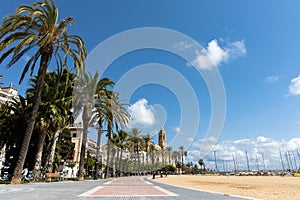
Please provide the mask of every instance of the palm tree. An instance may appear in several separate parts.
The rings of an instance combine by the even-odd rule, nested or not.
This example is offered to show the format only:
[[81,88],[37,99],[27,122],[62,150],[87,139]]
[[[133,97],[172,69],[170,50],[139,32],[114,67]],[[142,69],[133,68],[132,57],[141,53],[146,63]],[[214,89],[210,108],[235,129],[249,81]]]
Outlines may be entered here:
[[124,128],[127,124],[129,120],[130,116],[125,107],[128,104],[124,104],[120,101],[118,93],[114,92],[107,94],[107,99],[104,101],[103,110],[104,121],[107,125],[107,135],[106,135],[108,139],[107,142],[107,154],[106,167],[106,171],[105,178],[107,178],[109,173],[110,154],[111,142],[111,137],[113,133],[113,129],[115,126],[117,133],[119,127]]
[[28,113],[30,112],[31,106],[25,98],[19,95],[19,99],[13,99],[12,101],[5,104],[0,104],[0,149],[5,146],[6,148],[6,154],[7,161],[11,163],[12,171],[16,165],[16,158],[18,157],[19,151],[21,147],[21,143],[23,138],[23,134],[22,132],[26,126],[26,122],[29,116]]
[[[116,169],[116,164],[117,162],[115,158],[116,154],[116,149],[118,148],[119,138],[117,134],[113,134],[112,139],[111,137],[110,141],[113,145],[111,146],[112,152],[111,159],[112,173],[112,177],[115,177],[116,175],[115,173]],[[117,159],[118,161],[118,158]]]
[[140,162],[140,158],[139,154],[141,149],[142,151],[144,142],[143,137],[140,132],[137,128],[133,128],[129,134],[128,142],[132,144],[133,149],[131,150],[134,152],[135,156],[135,162],[134,169],[136,169],[136,156],[138,159],[138,173],[139,175]]
[[171,157],[172,150],[172,147],[168,146],[170,147],[167,147],[166,149],[168,153],[168,165],[171,165],[171,159],[172,155]]
[[174,150],[172,153],[172,158],[173,158],[175,163],[178,163],[179,152]]
[[23,56],[28,53],[35,52],[28,61],[25,66],[20,79],[20,83],[22,82],[25,75],[30,67],[31,75],[33,72],[37,61],[40,60],[38,71],[37,82],[34,94],[33,104],[31,114],[26,127],[23,141],[17,163],[13,174],[12,183],[20,183],[22,171],[25,160],[28,150],[30,141],[34,127],[41,99],[41,95],[43,88],[43,84],[47,69],[53,56],[55,57],[58,65],[65,66],[67,65],[67,58],[71,56],[75,68],[79,71],[84,65],[84,60],[87,54],[83,41],[79,36],[67,34],[67,25],[73,24],[73,18],[65,18],[58,24],[58,10],[55,4],[52,0],[44,0],[46,1],[34,3],[32,6],[21,6],[16,9],[16,14],[10,15],[4,18],[0,27],[0,52],[8,48],[0,57],[0,65],[6,57],[10,59],[7,65],[8,69]]
[[198,162],[201,168],[201,172],[203,169],[204,166],[204,172],[205,170],[205,164],[203,159],[199,159],[199,161]]
[[126,143],[128,135],[129,134],[125,131],[123,130],[119,130],[121,131],[118,131],[119,142],[118,145],[120,148],[119,164],[119,174],[121,178],[122,174],[122,170],[123,172],[122,165],[123,151],[126,147]]
[[183,173],[183,168],[184,164],[183,159],[184,156],[187,156],[187,151],[184,150],[184,146],[179,146],[180,153],[181,157],[181,169]]
[[94,105],[95,94],[97,93],[97,87],[99,75],[97,71],[94,75],[94,76],[90,74],[84,73],[80,79],[78,81],[78,85],[75,86],[75,95],[74,99],[75,103],[75,112],[80,112],[82,109],[83,130],[82,134],[82,138],[80,154],[80,158],[78,176],[78,180],[82,181],[84,178],[84,162],[86,151],[88,128],[89,127],[93,109]]
[[75,75],[66,69],[62,71],[58,70],[57,75],[57,85],[53,88],[57,88],[56,100],[55,100],[54,104],[59,108],[60,112],[57,113],[52,115],[52,118],[51,129],[53,133],[50,141],[50,145],[48,150],[49,152],[46,160],[46,164],[45,167],[47,172],[52,172],[54,158],[56,146],[57,141],[60,133],[71,124],[73,124],[74,119],[73,118],[72,114],[74,114],[70,111],[72,100],[73,87],[74,83]]
[[[56,132],[60,133],[60,130],[68,124],[71,106],[72,106],[72,88],[73,82],[75,75],[71,73],[66,69],[61,71],[57,69],[57,72],[48,72],[45,79],[43,92],[42,93],[42,98],[39,110],[38,119],[39,119],[36,124],[39,134],[37,145],[37,151],[35,161],[34,169],[34,173],[39,176],[40,172],[40,168],[42,163],[42,159],[43,149],[45,139],[50,127]],[[34,96],[33,92],[36,84],[37,77],[31,79],[31,87],[27,91],[27,96],[29,100]],[[51,163],[52,164],[48,163],[51,171],[52,170],[52,166],[53,158]],[[53,140],[53,145],[57,144],[55,138],[55,143]],[[50,156],[55,153],[50,152]],[[53,148],[50,147],[51,151]]]
[[95,108],[91,121],[91,126],[96,127],[98,130],[97,144],[96,159],[95,177],[97,180],[98,165],[99,159],[102,167],[102,153],[100,158],[99,158],[101,143],[101,139],[103,132],[103,124],[106,120],[111,120],[104,115],[106,114],[107,102],[109,102],[109,98],[107,98],[111,95],[112,91],[107,88],[111,87],[115,84],[110,79],[106,78],[102,78],[98,83],[97,90]]
[[152,170],[153,179],[155,179],[155,149],[156,151],[155,146],[152,142],[149,147],[150,152],[151,152]]
[[151,135],[147,134],[143,137],[144,141],[146,154],[146,163],[148,166],[149,162],[149,154],[150,146],[152,141],[150,136]]

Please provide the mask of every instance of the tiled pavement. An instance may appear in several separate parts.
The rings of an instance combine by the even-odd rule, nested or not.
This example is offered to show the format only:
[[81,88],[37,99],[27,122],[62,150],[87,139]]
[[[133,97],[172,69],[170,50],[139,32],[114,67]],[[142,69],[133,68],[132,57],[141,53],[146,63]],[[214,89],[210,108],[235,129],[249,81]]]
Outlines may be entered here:
[[80,196],[93,197],[140,197],[161,196],[178,196],[178,195],[174,193],[164,189],[158,186],[155,186],[151,183],[145,180],[145,177],[129,177],[127,178],[113,179],[113,180],[106,183],[101,186],[96,187],[89,191],[80,195]]
[[192,189],[177,187],[156,182],[149,177],[149,180],[145,177],[124,177],[122,178],[105,180],[79,181],[70,181],[47,183],[39,183],[15,185],[8,185],[0,184],[0,200],[13,200],[17,199],[28,200],[55,200],[59,199],[66,200],[97,200],[95,199],[104,200],[193,200],[197,199],[210,200],[242,200],[246,198],[237,197],[219,193],[214,193]]
[[148,177],[125,177],[111,180],[100,185],[86,192],[79,195],[78,198],[85,198],[115,200],[144,200],[148,199],[155,200],[168,200],[172,199],[177,200],[192,200],[196,199],[215,200],[237,200],[248,199],[246,198],[232,196],[226,195],[228,194],[215,193],[186,188],[176,187],[169,185],[162,184],[151,180],[152,179],[145,179]]

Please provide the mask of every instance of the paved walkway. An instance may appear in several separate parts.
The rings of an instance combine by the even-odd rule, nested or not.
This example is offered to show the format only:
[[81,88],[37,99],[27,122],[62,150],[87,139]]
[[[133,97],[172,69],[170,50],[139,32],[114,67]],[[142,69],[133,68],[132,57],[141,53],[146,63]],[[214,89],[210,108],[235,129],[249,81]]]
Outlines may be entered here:
[[145,177],[126,177],[114,179],[92,189],[84,193],[79,195],[78,197],[95,197],[107,199],[135,199],[139,200],[152,199],[160,200],[165,199],[186,199],[190,200],[199,199],[203,199],[207,200],[211,199],[216,200],[231,200],[246,199],[248,198],[236,197],[222,194],[218,193],[214,193],[197,190],[167,185],[156,182],[149,178]]
[[103,180],[97,180],[78,182],[80,181],[70,181],[46,183],[38,183],[15,185],[8,185],[0,184],[0,200],[13,200],[18,199],[27,200],[55,200],[59,199],[68,200],[93,200],[97,199],[102,200],[174,200],[193,200],[197,199],[212,200],[242,200],[247,198],[230,196],[222,194],[213,193],[191,189],[172,186],[156,182],[150,178],[144,177],[122,177],[122,178]]
[[99,186],[83,194],[82,194],[78,196],[100,197],[137,197],[168,196],[178,196],[178,195],[153,184],[145,180],[146,177],[129,177],[127,178],[112,179],[114,180],[107,182],[102,186]]

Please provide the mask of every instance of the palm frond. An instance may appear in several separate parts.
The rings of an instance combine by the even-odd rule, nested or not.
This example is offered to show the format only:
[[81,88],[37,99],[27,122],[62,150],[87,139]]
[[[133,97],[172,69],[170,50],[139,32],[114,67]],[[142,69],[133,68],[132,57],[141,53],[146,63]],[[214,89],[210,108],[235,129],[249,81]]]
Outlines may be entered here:
[[33,46],[34,45],[27,45],[23,50],[18,52],[14,52],[14,53],[10,61],[7,65],[6,67],[9,68],[14,64],[24,55],[25,55],[25,53],[29,51]]
[[40,55],[40,54],[39,50],[37,53],[36,51],[36,54],[29,59],[24,68],[19,81],[19,85],[22,82],[25,76],[29,69],[30,67],[31,69],[31,75],[34,69],[35,64],[37,61]]
[[0,42],[0,51],[4,50],[6,48],[12,43],[18,40],[21,40],[27,37],[28,35],[28,33],[26,32],[16,32],[14,33],[13,33]]

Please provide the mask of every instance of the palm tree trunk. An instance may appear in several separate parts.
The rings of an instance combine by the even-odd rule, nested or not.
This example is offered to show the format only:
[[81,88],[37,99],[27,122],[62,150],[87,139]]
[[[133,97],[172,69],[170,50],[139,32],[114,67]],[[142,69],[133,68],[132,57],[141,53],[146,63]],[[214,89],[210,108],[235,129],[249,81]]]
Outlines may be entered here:
[[109,156],[110,152],[110,145],[111,141],[110,143],[111,138],[112,126],[109,122],[107,128],[108,128],[108,132],[107,135],[108,133],[107,148],[107,154],[106,167],[106,171],[105,176],[106,180],[108,178],[109,170],[109,160],[110,154]]
[[[137,169],[136,170],[137,158],[137,150],[134,150],[134,175],[136,175]],[[136,148],[136,147],[135,146],[135,148]]]
[[118,168],[119,164],[120,154],[120,149],[118,146],[117,149],[118,147],[117,152],[117,156],[115,164],[115,168],[118,172],[118,174],[116,174],[117,178],[119,175],[118,176],[119,173],[119,166]]
[[138,142],[137,144],[137,150],[138,164],[138,175],[140,175],[140,160],[139,149]]
[[143,176],[145,173],[145,156],[143,151],[142,153],[142,162],[143,166],[142,164]]
[[122,166],[122,162],[123,152],[123,148],[121,148],[119,160],[119,174],[121,178],[122,176],[122,169],[123,171]]
[[115,147],[116,149],[115,145],[113,145],[112,150],[112,177],[116,177],[115,170],[116,170],[115,167],[115,162],[116,164],[115,159],[116,151]]
[[153,179],[155,179],[155,162],[154,153],[154,149],[151,149],[151,155],[152,159],[151,157],[152,163],[152,171]]
[[25,131],[23,140],[18,159],[16,166],[14,170],[12,179],[11,183],[14,184],[20,184],[21,180],[22,172],[25,161],[29,147],[30,142],[35,123],[41,100],[41,94],[43,89],[43,85],[48,66],[51,59],[52,54],[53,50],[52,45],[51,47],[45,48],[43,52],[41,52],[42,56],[41,57],[40,66],[38,72],[36,87],[35,86],[33,104],[31,115],[28,122],[27,121],[27,126]]
[[49,155],[48,153],[46,168],[46,172],[52,172],[53,168],[53,165],[55,152],[57,140],[62,129],[60,129],[56,131],[51,141],[50,150]]
[[181,154],[181,168],[182,172],[180,173],[183,173],[183,165],[184,167],[183,160],[183,151]]
[[95,173],[95,177],[97,180],[98,176],[98,170],[99,160],[101,164],[101,169],[102,167],[102,155],[100,159],[99,158],[100,151],[101,145],[102,128],[102,118],[100,118],[99,121],[99,127],[98,131],[97,144],[96,159]]
[[148,146],[146,146],[146,171],[149,171],[148,167],[149,169],[148,163],[149,165],[148,157],[149,159],[149,151],[148,153],[149,149],[148,151]]
[[79,181],[83,181],[84,179],[84,162],[86,151],[87,138],[88,128],[90,117],[91,116],[90,113],[89,105],[87,105],[84,107],[83,114],[83,130],[82,141],[80,155],[79,169],[78,174],[78,179]]
[[35,163],[33,171],[34,174],[38,176],[36,177],[40,177],[41,171],[41,165],[43,150],[44,143],[47,133],[47,128],[45,127],[41,127],[40,130],[40,132],[37,145],[37,150],[35,159]]

